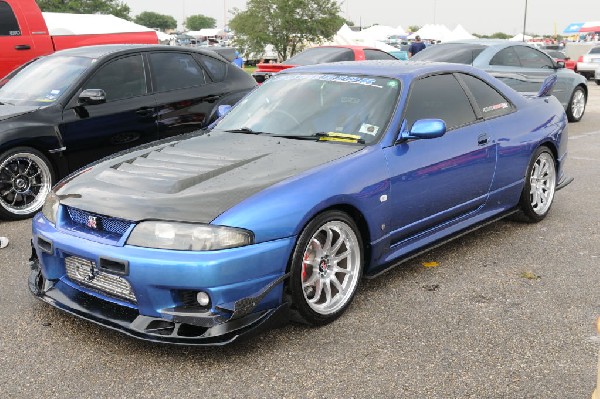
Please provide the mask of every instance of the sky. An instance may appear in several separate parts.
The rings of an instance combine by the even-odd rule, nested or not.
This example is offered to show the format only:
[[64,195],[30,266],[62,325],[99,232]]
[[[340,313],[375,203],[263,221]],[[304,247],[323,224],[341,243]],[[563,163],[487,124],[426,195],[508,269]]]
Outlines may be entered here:
[[[469,33],[488,34],[501,32],[513,35],[523,31],[526,4],[527,4],[526,25],[526,32],[540,35],[547,34],[561,33],[570,23],[600,20],[600,2],[596,0],[494,0],[423,0],[413,1],[391,0],[339,0],[342,18],[353,21],[355,25],[369,26],[375,24],[396,27],[400,26],[406,30],[413,25],[422,26],[429,23],[443,24],[452,30],[460,23]],[[219,28],[224,27],[224,21],[231,18],[229,11],[235,8],[242,10],[246,8],[246,0],[120,0],[130,6],[132,17],[144,11],[150,11],[173,16],[178,22],[180,29],[186,16],[201,14],[214,18]]]

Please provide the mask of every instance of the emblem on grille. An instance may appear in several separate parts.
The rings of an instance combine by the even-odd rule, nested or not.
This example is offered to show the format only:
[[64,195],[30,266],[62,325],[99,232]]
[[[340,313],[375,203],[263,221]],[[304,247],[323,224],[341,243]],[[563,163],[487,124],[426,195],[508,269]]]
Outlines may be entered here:
[[87,219],[86,226],[93,229],[97,229],[98,228],[97,219],[97,218],[98,217],[89,215]]
[[85,279],[89,282],[93,281],[98,275],[99,274],[97,270],[94,268],[94,264],[92,263],[91,262],[89,267],[88,274]]

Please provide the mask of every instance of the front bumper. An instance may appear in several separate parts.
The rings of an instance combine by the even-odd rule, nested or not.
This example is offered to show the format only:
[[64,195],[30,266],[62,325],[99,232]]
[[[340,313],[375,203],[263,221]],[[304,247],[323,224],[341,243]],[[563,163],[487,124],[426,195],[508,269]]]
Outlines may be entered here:
[[[39,213],[33,220],[33,244],[32,269],[29,286],[32,293],[38,298],[55,307],[82,318],[141,339],[158,342],[193,345],[221,345],[287,320],[287,305],[283,300],[283,282],[289,276],[284,272],[294,241],[292,237],[275,241],[226,250],[207,252],[173,251],[134,247],[122,244],[110,245],[51,224]],[[117,273],[102,267],[102,259],[121,261],[128,266]],[[195,295],[201,290],[210,296],[210,304],[204,308],[194,301]],[[73,272],[74,265],[86,265],[82,278]],[[124,287],[129,295],[121,295],[123,291],[109,289]]]
[[[81,318],[136,338],[148,341],[172,344],[207,346],[218,346],[228,344],[241,338],[247,338],[261,331],[279,326],[286,323],[289,319],[288,304],[284,303],[273,309],[248,314],[242,317],[227,321],[219,315],[207,313],[166,320],[162,318],[141,315],[138,311],[132,308],[103,300],[76,289],[62,281],[52,282],[45,279],[41,272],[39,263],[36,258],[32,263],[32,268],[29,279],[29,288],[35,297],[59,309]],[[202,319],[205,324],[207,320],[214,320],[213,327],[203,327],[193,323],[195,318]]]

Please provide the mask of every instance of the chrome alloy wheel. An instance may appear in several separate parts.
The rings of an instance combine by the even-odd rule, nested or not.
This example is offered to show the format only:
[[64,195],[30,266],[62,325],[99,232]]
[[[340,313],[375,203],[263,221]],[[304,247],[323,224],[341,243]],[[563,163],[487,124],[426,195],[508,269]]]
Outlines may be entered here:
[[531,170],[530,181],[530,201],[532,209],[537,215],[544,215],[548,210],[552,203],[555,191],[556,179],[556,171],[553,157],[547,152],[542,152],[536,160]]
[[0,206],[10,213],[16,215],[26,215],[34,212],[41,208],[51,187],[51,172],[47,163],[41,158],[35,154],[26,152],[20,152],[9,155],[0,165]]
[[576,90],[573,94],[571,105],[571,113],[574,119],[579,120],[582,116],[585,110],[586,100],[584,92],[581,90]]
[[349,225],[341,221],[334,220],[326,223],[317,230],[310,240],[304,252],[301,278],[304,297],[311,309],[322,315],[326,315],[334,313],[345,306],[352,298],[360,276],[360,265],[362,257],[360,246],[356,234]]

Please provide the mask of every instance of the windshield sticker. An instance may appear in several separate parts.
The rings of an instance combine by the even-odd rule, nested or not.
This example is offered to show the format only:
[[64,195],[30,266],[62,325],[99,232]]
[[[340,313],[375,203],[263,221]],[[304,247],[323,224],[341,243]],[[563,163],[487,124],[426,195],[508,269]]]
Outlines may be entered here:
[[289,74],[284,74],[278,76],[277,80],[313,80],[328,81],[346,83],[359,84],[365,86],[380,88],[384,87],[376,84],[377,80],[373,78],[369,78],[353,76],[341,75],[310,74],[299,74],[295,75]]
[[380,127],[364,123],[360,126],[359,133],[362,133],[372,135],[376,135]]
[[501,109],[504,109],[509,107],[508,103],[504,102],[502,103],[501,103],[485,107],[482,110],[484,113],[493,111]]

